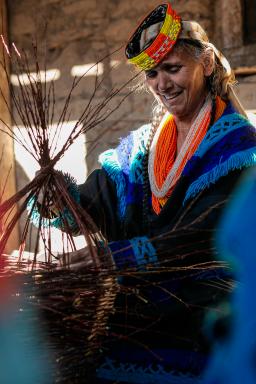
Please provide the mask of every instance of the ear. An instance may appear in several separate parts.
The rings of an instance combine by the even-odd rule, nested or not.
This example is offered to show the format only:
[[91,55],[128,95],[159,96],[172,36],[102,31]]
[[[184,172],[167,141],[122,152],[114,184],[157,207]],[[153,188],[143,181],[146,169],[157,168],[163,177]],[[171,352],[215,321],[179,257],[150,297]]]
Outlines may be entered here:
[[206,51],[203,58],[203,63],[204,75],[207,77],[209,77],[212,73],[214,69],[215,60],[214,59],[214,53],[213,51],[209,46],[206,50]]

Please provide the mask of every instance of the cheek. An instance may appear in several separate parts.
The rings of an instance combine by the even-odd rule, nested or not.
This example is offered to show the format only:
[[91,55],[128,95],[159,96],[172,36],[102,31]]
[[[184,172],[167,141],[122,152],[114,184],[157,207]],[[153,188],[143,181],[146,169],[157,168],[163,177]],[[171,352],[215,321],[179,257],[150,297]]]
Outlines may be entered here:
[[205,77],[203,72],[203,68],[199,67],[197,71],[195,71],[194,76],[194,80],[193,82],[195,89],[202,90],[205,86]]
[[172,83],[176,85],[177,88],[181,88],[185,90],[185,91],[189,91],[192,87],[194,83],[195,79],[195,74],[190,71],[186,70],[184,70],[177,75],[172,77]]
[[190,95],[194,97],[195,96],[200,96],[205,88],[205,81],[203,76],[199,76],[195,74],[194,76],[190,78],[190,80],[187,84],[187,90]]

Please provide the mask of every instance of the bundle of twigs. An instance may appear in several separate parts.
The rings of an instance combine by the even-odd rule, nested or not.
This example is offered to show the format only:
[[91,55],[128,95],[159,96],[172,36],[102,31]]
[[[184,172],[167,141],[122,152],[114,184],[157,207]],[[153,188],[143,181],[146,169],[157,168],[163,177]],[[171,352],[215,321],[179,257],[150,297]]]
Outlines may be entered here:
[[[36,68],[35,73],[31,74],[27,57],[25,53],[21,55],[13,43],[11,51],[2,37],[3,45],[11,60],[12,66],[18,74],[19,90],[18,94],[11,86],[10,90],[12,105],[11,109],[1,88],[0,91],[12,118],[12,123],[18,127],[17,135],[9,124],[2,120],[5,127],[4,131],[21,145],[38,163],[41,168],[34,179],[9,199],[1,204],[0,219],[5,227],[0,239],[0,254],[4,252],[5,245],[14,227],[25,210],[30,204],[30,212],[21,237],[21,244],[23,248],[28,236],[30,217],[38,205],[39,196],[41,196],[41,203],[45,212],[50,211],[50,205],[53,201],[57,211],[61,212],[65,209],[69,211],[76,223],[78,232],[85,236],[86,241],[91,250],[92,257],[96,264],[95,254],[93,245],[97,246],[97,228],[85,211],[79,210],[74,198],[68,193],[67,180],[64,175],[53,168],[76,139],[81,135],[96,127],[104,121],[119,107],[121,102],[128,96],[129,92],[124,95],[118,103],[113,105],[113,101],[116,95],[126,88],[131,79],[120,87],[110,89],[101,100],[97,101],[96,95],[100,89],[103,80],[96,76],[93,90],[89,100],[61,149],[57,152],[56,147],[64,122],[69,119],[71,101],[73,92],[80,82],[82,77],[74,79],[59,116],[55,117],[55,96],[54,81],[47,83],[41,72],[38,59],[37,44],[33,45],[33,60]],[[75,246],[72,237],[70,223],[63,215],[62,220],[62,228],[67,235],[67,241],[70,250],[74,250]],[[47,219],[41,219],[38,223],[38,234],[34,254],[38,253],[39,234],[45,232],[50,225],[50,217],[47,226]],[[23,136],[17,120],[17,116],[26,129],[29,140]],[[9,217],[14,205],[19,202],[20,206],[17,212],[10,221]],[[10,84],[7,62],[4,60],[1,64]],[[51,257],[51,244],[45,244],[48,251],[48,262]],[[19,74],[26,74],[28,85]],[[53,126],[53,122],[57,118],[57,124]]]
[[[2,285],[6,279],[14,282],[14,286],[22,300],[16,309],[19,318],[19,311],[21,306],[32,308],[37,307],[37,311],[43,315],[40,324],[44,327],[49,338],[48,343],[56,365],[52,373],[55,382],[84,382],[95,365],[101,337],[106,333],[106,322],[112,307],[117,288],[114,274],[107,269],[108,263],[98,257],[98,248],[99,240],[104,241],[96,226],[86,211],[82,210],[70,193],[68,184],[72,182],[72,178],[54,169],[55,165],[78,137],[105,121],[120,105],[113,103],[115,96],[125,89],[130,81],[117,88],[110,89],[99,102],[96,96],[103,81],[99,76],[95,77],[94,89],[89,100],[63,146],[58,152],[56,148],[63,124],[69,119],[72,95],[82,78],[74,78],[73,83],[64,103],[63,109],[57,119],[57,124],[52,124],[56,121],[54,80],[47,84],[41,73],[36,45],[33,46],[34,62],[36,68],[35,75],[31,74],[28,60],[25,52],[21,55],[14,44],[10,50],[2,36],[3,46],[11,61],[12,67],[18,73],[19,89],[18,93],[10,86],[12,109],[0,85],[0,92],[12,118],[12,123],[17,126],[17,134],[7,122],[2,119],[5,133],[15,140],[38,162],[40,169],[35,178],[13,196],[0,204],[0,216],[1,229],[0,238],[0,259],[1,265],[0,276]],[[58,212],[68,211],[76,225],[77,231],[84,236],[90,251],[90,267],[74,272],[65,268],[58,268],[52,262],[52,248],[50,231],[52,214],[48,215],[52,208],[52,201]],[[22,214],[28,210],[27,219],[21,235],[19,260],[3,254],[9,237]],[[39,210],[38,227],[32,261],[23,260],[23,252],[26,242],[29,242],[31,217],[35,210]],[[61,227],[65,234],[63,240],[63,255],[68,254],[76,249],[72,234],[74,229],[64,214],[61,218]],[[40,236],[44,243],[45,262],[37,262]],[[8,69],[8,63],[5,59],[0,64],[6,75],[9,85],[11,84]],[[27,136],[23,136],[19,126],[19,121],[26,128]],[[34,315],[32,311],[28,318],[33,322]],[[121,98],[121,102],[127,97],[130,90]],[[20,74],[26,74],[26,84]],[[13,293],[8,297],[12,301]],[[13,209],[18,204],[17,212]],[[20,279],[16,285],[17,275]]]

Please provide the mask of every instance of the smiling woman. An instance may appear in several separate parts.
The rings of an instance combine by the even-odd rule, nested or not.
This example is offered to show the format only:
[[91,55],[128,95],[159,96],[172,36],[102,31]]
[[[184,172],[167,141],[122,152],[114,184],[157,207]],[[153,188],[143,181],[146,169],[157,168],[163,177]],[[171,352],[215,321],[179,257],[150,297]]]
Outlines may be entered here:
[[149,88],[153,93],[165,107],[169,113],[172,113],[176,118],[177,129],[179,130],[179,126],[186,121],[188,128],[198,114],[209,91],[206,82],[206,78],[210,76],[213,70],[213,57],[205,56],[196,61],[190,54],[183,50],[179,52],[174,46],[173,52],[169,54],[153,69],[146,71],[146,81]]
[[[156,98],[158,106],[153,116],[152,123],[141,127],[122,140],[117,148],[106,151],[99,158],[102,168],[93,172],[84,184],[78,186],[80,210],[89,213],[106,239],[98,248],[99,266],[118,276],[119,291],[105,331],[95,376],[90,383],[199,383],[211,349],[211,344],[203,332],[203,320],[209,308],[218,315],[220,302],[227,296],[233,276],[230,266],[218,258],[213,242],[219,218],[243,170],[256,164],[256,131],[247,118],[232,89],[233,75],[227,59],[210,43],[204,30],[195,21],[182,21],[168,2],[155,8],[141,23],[127,43],[126,52],[127,59],[144,72],[144,81]],[[85,249],[80,255],[80,267],[88,265],[89,252]],[[70,230],[77,234],[76,220],[70,220]],[[68,213],[53,209],[54,214],[62,218]]]

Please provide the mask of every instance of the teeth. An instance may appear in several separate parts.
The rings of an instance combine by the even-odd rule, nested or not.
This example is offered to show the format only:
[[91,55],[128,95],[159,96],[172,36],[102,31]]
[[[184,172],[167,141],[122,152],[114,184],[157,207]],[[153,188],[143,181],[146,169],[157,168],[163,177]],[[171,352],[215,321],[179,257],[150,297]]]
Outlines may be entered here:
[[176,94],[168,96],[164,96],[165,99],[168,100],[175,98],[177,96],[178,96],[179,93],[176,93]]

